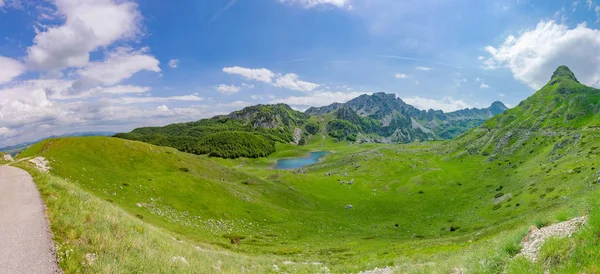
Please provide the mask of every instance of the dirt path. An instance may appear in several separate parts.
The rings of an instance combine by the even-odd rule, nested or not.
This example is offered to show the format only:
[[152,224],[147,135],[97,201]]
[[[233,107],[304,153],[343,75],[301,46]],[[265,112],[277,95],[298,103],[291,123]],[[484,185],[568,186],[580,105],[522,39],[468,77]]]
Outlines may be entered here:
[[5,165],[0,167],[0,273],[60,273],[53,250],[53,243],[44,211],[44,207],[38,190],[29,174],[21,169]]

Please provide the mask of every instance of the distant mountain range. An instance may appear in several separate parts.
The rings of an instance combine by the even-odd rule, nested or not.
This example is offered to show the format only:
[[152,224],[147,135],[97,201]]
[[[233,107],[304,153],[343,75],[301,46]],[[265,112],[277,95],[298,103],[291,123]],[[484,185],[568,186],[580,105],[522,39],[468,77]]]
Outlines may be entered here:
[[75,133],[70,133],[62,135],[55,135],[43,138],[36,141],[31,142],[27,142],[15,145],[3,147],[0,148],[0,152],[4,152],[10,154],[14,156],[25,149],[30,146],[46,139],[53,138],[63,137],[86,136],[111,136],[115,134],[115,132],[73,132]]
[[[404,143],[421,140],[428,140],[451,139],[470,129],[478,126],[488,119],[503,112],[508,109],[503,103],[497,101],[487,108],[477,109],[479,108],[466,109],[445,113],[440,110],[420,110],[404,102],[400,98],[396,98],[395,94],[376,93],[371,95],[362,95],[343,104],[335,103],[328,106],[308,109],[305,114],[314,115],[326,115],[332,113],[339,119],[348,120],[353,119],[339,113],[354,114],[376,121],[380,125],[375,133],[380,136],[370,136],[374,141],[383,142],[395,142]],[[342,110],[348,107],[351,111]]]
[[[299,112],[284,104],[251,106],[229,114],[187,123],[173,124],[162,127],[149,127],[136,129],[129,133],[120,133],[114,137],[147,142],[157,145],[170,146],[186,152],[232,158],[241,157],[258,157],[267,155],[273,151],[276,142],[301,145],[320,140],[328,136],[338,140],[351,142],[404,143],[418,141],[451,139],[481,124],[486,120],[508,109],[502,102],[495,102],[488,108],[479,109],[475,108],[446,113],[440,110],[420,110],[404,102],[393,94],[376,93],[371,95],[362,95],[345,103],[335,103],[328,106],[308,109],[305,113]],[[253,140],[241,144],[228,140],[236,136]],[[238,132],[248,133],[253,136],[239,134],[231,136],[230,132]]]

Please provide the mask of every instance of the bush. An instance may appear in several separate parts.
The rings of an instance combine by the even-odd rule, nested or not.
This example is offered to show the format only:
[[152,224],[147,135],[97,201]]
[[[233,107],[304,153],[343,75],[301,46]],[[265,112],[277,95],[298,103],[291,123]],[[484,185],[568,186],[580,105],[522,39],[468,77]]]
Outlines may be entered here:
[[509,256],[513,257],[519,253],[521,251],[522,247],[519,243],[511,242],[504,246],[504,250]]

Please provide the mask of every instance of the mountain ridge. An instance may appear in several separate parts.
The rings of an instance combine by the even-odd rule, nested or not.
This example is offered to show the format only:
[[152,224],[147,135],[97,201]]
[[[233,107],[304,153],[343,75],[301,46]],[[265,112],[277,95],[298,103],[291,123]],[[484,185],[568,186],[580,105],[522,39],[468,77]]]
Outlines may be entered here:
[[[487,119],[507,109],[501,102],[495,102],[487,109],[465,109],[449,113],[438,110],[420,110],[404,102],[394,94],[377,93],[372,95],[363,94],[345,103],[336,103],[320,108],[311,108],[303,113],[292,109],[289,105],[283,104],[261,105],[250,106],[226,115],[221,115],[193,122],[174,124],[161,127],[147,127],[135,129],[129,133],[118,133],[115,137],[146,142],[157,145],[170,146],[185,152],[231,158],[242,157],[263,157],[275,151],[275,143],[291,143],[297,145],[304,145],[318,135],[329,136],[337,140],[362,143],[405,143],[421,141],[451,139],[481,124]],[[245,136],[253,141],[242,144],[234,144],[226,138]],[[258,136],[251,138],[247,133]]]

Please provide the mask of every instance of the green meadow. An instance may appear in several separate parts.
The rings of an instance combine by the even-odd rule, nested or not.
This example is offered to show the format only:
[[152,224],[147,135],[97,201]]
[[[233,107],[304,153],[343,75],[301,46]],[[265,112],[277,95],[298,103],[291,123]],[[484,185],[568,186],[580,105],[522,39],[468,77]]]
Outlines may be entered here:
[[[582,273],[598,272],[600,218],[597,199],[599,195],[600,132],[597,127],[600,92],[578,83],[560,73],[543,89],[519,105],[454,140],[406,144],[361,144],[335,139],[317,131],[303,146],[277,143],[275,152],[264,158],[225,159],[184,153],[176,150],[135,141],[106,137],[63,138],[46,140],[31,147],[18,157],[44,156],[52,168],[49,174],[40,173],[25,162],[17,164],[32,172],[46,202],[62,268],[68,273],[85,272],[170,272],[177,273],[230,272],[353,273],[387,266],[399,273],[445,273],[461,271],[472,273]],[[519,256],[520,242],[532,225],[541,227],[585,215],[589,215],[589,225],[569,238],[549,240],[542,248],[538,262],[530,262]],[[276,170],[277,159],[305,156],[312,151],[331,152],[318,163],[294,170]]]

